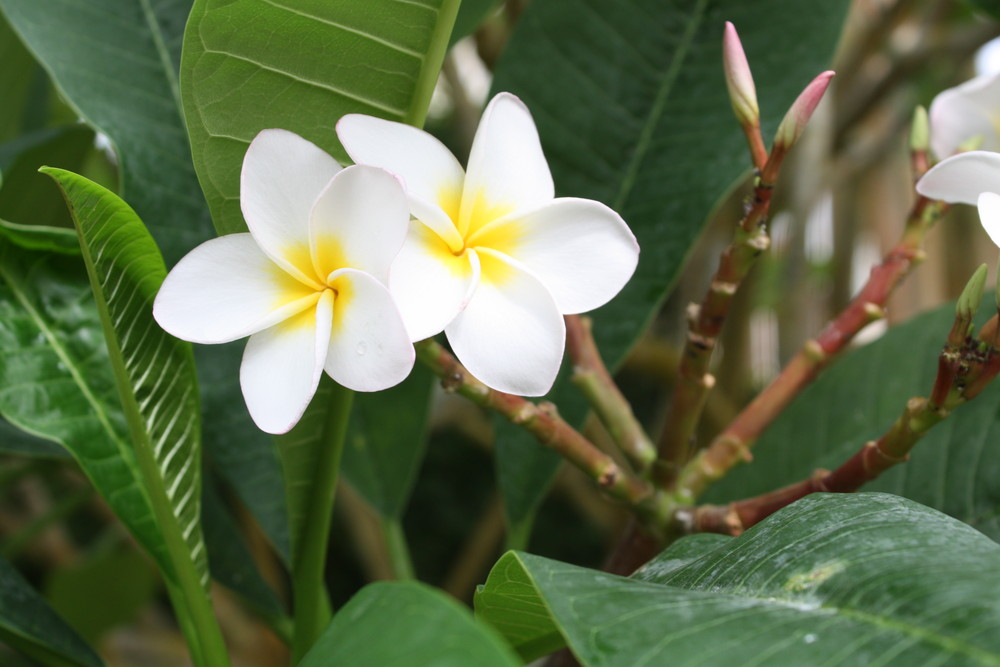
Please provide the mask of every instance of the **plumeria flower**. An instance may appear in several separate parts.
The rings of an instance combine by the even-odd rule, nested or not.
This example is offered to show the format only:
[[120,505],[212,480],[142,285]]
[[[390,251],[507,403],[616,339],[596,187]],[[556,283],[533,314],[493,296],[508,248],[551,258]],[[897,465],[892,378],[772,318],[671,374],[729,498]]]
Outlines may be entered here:
[[527,396],[543,395],[551,388],[563,356],[565,327],[562,315],[583,312],[601,306],[619,292],[635,270],[639,249],[634,237],[619,215],[598,201],[574,198],[554,198],[554,185],[531,114],[517,97],[502,92],[487,106],[473,142],[467,172],[437,138],[413,127],[364,115],[347,115],[336,125],[340,140],[355,163],[379,166],[399,176],[406,186],[412,217],[407,237],[388,282],[413,341],[445,332],[454,352],[473,375],[494,389]]
[[958,86],[945,90],[935,97],[929,110],[931,133],[930,139],[931,147],[938,159],[944,159],[954,154],[962,143],[978,137],[982,139],[979,148],[989,151],[1000,151],[1000,73],[977,77]]
[[982,224],[992,241],[1000,247],[1000,153],[985,151],[971,151],[956,155],[942,161],[929,170],[917,183],[916,188],[919,193],[926,197],[951,203],[963,203],[977,206]]
[[285,130],[264,130],[253,140],[242,163],[240,204],[250,233],[231,234],[205,242],[182,259],[167,276],[154,303],[154,317],[168,333],[196,343],[224,343],[248,336],[240,373],[242,391],[253,420],[264,432],[285,433],[297,423],[315,392],[324,369],[339,384],[357,391],[376,391],[395,385],[407,376],[414,364],[414,349],[386,286],[390,264],[404,242],[409,216],[405,193],[396,178],[379,168],[360,166],[343,169],[333,158],[308,141]]

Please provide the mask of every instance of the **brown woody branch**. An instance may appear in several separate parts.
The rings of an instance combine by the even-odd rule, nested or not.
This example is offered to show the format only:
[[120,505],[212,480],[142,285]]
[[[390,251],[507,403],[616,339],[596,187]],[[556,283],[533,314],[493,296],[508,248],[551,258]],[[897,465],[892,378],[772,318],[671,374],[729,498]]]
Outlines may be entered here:
[[479,405],[494,411],[533,434],[542,445],[556,452],[591,478],[608,495],[629,505],[641,516],[649,516],[656,512],[653,488],[650,484],[619,466],[615,461],[562,419],[552,403],[544,402],[536,404],[521,397],[491,389],[471,375],[453,355],[431,338],[415,344],[418,358],[441,378],[441,384],[446,391],[458,393]]
[[1000,351],[997,347],[997,315],[982,328],[978,341],[969,335],[971,314],[963,316],[960,312],[939,358],[938,372],[929,398],[913,398],[908,401],[901,415],[879,439],[865,444],[848,460],[833,471],[817,470],[809,478],[775,491],[722,506],[707,505],[696,508],[691,514],[690,529],[696,532],[716,532],[737,535],[778,510],[814,492],[848,493],[856,491],[867,482],[875,479],[892,466],[905,462],[916,443],[934,426],[946,418],[959,405],[977,396],[1000,372]]
[[635,417],[630,404],[620,391],[602,359],[591,333],[592,322],[589,318],[576,315],[566,315],[567,348],[573,364],[572,382],[580,389],[616,444],[639,473],[644,473],[656,458],[656,449],[651,440]]
[[871,322],[883,317],[886,303],[893,290],[924,257],[922,245],[927,232],[944,210],[944,204],[919,197],[915,203],[900,241],[872,271],[867,283],[849,305],[812,340],[808,341],[769,386],[765,388],[707,448],[685,466],[677,482],[677,495],[689,502],[701,494],[710,483],[720,478],[741,460],[750,460],[750,449],[763,431],[808,384],[812,382],[847,345],[859,331]]

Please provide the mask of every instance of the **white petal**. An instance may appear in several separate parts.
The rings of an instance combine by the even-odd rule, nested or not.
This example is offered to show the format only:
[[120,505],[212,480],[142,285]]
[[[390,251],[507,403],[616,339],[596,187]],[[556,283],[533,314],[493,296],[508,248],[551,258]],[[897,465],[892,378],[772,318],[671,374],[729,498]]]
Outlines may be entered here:
[[929,111],[931,134],[931,146],[936,156],[941,159],[951,156],[963,142],[977,136],[982,138],[981,150],[1000,151],[1000,135],[998,131],[1000,123],[1000,74],[991,74],[977,77],[961,85],[944,91],[935,97]]
[[585,312],[605,304],[619,292],[633,274],[638,261],[639,247],[632,233],[619,215],[607,206],[593,200],[570,198],[558,198],[528,213],[517,213],[490,224],[468,240],[470,247],[488,247],[510,256],[528,268],[545,286],[554,298],[561,312],[567,314]]
[[278,434],[287,432],[298,422],[315,393],[322,371],[328,345],[332,319],[333,293],[327,290],[313,308],[250,337],[244,353],[240,373],[242,391],[251,416],[260,429],[269,433]]
[[565,340],[565,324],[552,297],[542,284],[526,270],[488,251],[480,252],[482,271],[480,282],[468,305],[444,331],[457,357],[475,377],[494,389],[524,396],[539,396],[548,392],[555,379],[562,360]]
[[363,272],[351,269],[343,269],[332,276],[331,284],[337,291],[334,307],[332,332],[325,364],[326,372],[342,386],[358,391],[378,391],[398,384],[408,375],[414,364],[415,352],[398,311],[387,289],[373,277]]
[[319,288],[323,282],[313,273],[309,251],[309,214],[319,195],[341,168],[333,158],[312,143],[289,131],[277,129],[262,130],[251,143],[244,159],[241,175],[240,203],[248,228],[261,247],[274,261],[305,280],[313,280]]
[[320,195],[312,210],[310,221],[312,257],[318,275],[325,278],[338,269],[349,267],[365,271],[385,283],[388,277],[389,266],[403,244],[410,219],[406,196],[398,180],[388,172],[380,168],[364,166],[351,166],[336,175]]
[[442,331],[466,305],[479,279],[479,262],[475,252],[467,251],[463,256],[455,256],[437,235],[420,222],[412,221],[406,241],[390,270],[389,285],[412,341],[425,339]]
[[535,124],[526,106],[516,97],[508,93],[501,93],[494,97],[484,112],[471,149],[458,227],[461,233],[472,232],[492,220],[514,211],[532,209],[552,199],[555,193],[550,170],[543,153]]
[[985,192],[979,195],[978,202],[978,209],[981,222],[983,226],[990,238],[996,245],[1000,246],[1000,195],[992,192]]
[[1000,154],[986,151],[970,151],[943,160],[928,171],[917,183],[916,190],[926,197],[952,203],[963,203],[976,206],[980,192],[1000,192]]
[[400,177],[410,199],[411,211],[415,217],[422,220],[450,243],[456,250],[461,248],[461,239],[454,227],[464,180],[464,171],[454,155],[436,138],[424,131],[405,124],[358,114],[347,114],[337,124],[337,134],[346,151],[356,163],[380,167]]
[[271,326],[312,305],[318,297],[317,292],[287,274],[263,253],[250,234],[244,233],[224,236],[204,242],[182,258],[167,276],[156,297],[153,313],[160,326],[178,338],[199,343],[224,343],[241,338]]

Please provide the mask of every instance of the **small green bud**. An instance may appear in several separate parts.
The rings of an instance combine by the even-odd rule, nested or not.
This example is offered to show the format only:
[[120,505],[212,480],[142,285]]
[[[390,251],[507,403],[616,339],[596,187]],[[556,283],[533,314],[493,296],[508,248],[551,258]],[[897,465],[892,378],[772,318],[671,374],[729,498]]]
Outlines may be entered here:
[[981,264],[976,270],[969,280],[957,302],[956,307],[956,316],[964,320],[971,320],[975,315],[978,310],[984,292],[988,269],[986,264]]
[[921,104],[915,108],[913,116],[910,133],[910,149],[914,152],[926,152],[929,147],[929,123],[927,111]]

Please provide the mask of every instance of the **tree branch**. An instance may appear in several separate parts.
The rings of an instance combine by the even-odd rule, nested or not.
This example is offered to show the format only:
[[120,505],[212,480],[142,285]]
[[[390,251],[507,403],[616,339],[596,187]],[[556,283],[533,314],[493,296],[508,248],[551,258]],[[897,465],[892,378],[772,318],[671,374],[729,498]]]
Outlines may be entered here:
[[875,479],[892,466],[905,462],[916,443],[938,423],[947,418],[956,407],[978,395],[1000,372],[1000,352],[996,342],[998,316],[994,316],[980,332],[979,341],[970,336],[971,313],[958,313],[947,342],[939,356],[938,370],[930,398],[917,397],[909,400],[900,416],[878,440],[868,442],[834,471],[818,470],[807,479],[775,491],[721,506],[706,505],[697,508],[691,513],[690,529],[696,532],[716,532],[737,535],[778,510],[814,492],[848,493],[856,491],[867,482]]
[[572,380],[586,398],[614,441],[639,473],[644,473],[656,459],[656,448],[636,418],[629,403],[622,394],[604,363],[591,334],[592,320],[576,315],[565,316],[567,336],[567,349],[574,365]]
[[881,264],[873,268],[867,283],[852,301],[815,339],[807,341],[801,350],[778,375],[707,448],[685,466],[677,482],[677,495],[690,502],[703,492],[706,487],[742,460],[750,460],[750,449],[760,435],[800,392],[819,375],[864,326],[884,316],[885,305],[893,290],[924,257],[922,246],[926,234],[940,216],[947,205],[920,197],[915,202],[900,242],[886,254]]
[[597,485],[610,496],[627,504],[640,516],[654,518],[665,511],[657,508],[657,496],[650,484],[617,465],[615,461],[562,419],[552,403],[546,402],[535,404],[521,397],[491,389],[471,375],[454,356],[431,338],[415,344],[418,358],[442,379],[444,391],[454,392],[498,413],[532,433],[542,445],[555,451],[594,480]]

